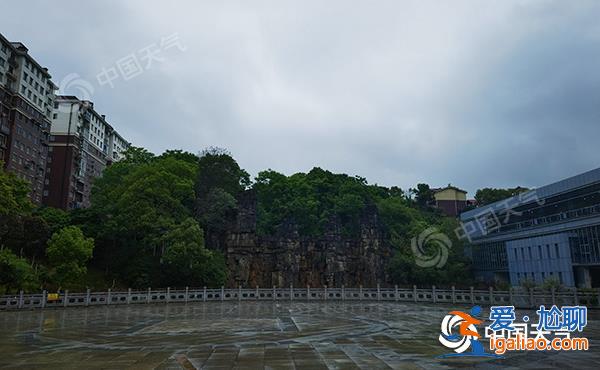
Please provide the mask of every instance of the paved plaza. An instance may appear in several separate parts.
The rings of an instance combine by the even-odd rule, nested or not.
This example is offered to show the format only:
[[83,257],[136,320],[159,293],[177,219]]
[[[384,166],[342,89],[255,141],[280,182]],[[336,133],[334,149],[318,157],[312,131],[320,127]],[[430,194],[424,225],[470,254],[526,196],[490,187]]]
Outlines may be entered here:
[[189,304],[138,305],[13,312],[0,312],[0,368],[89,369],[325,369],[359,369],[502,368],[600,368],[600,315],[596,312],[589,312],[589,323],[584,332],[590,340],[590,352],[523,352],[508,354],[506,359],[489,362],[442,362],[434,357],[447,352],[437,341],[441,320],[451,309],[468,309],[464,307],[402,303],[282,302],[209,302]]

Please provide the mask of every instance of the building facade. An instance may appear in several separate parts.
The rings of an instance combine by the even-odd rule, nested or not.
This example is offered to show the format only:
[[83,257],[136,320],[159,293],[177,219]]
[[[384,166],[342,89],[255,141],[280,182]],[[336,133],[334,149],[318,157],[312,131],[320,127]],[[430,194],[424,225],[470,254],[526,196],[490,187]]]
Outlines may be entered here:
[[470,242],[470,247],[476,276],[483,281],[491,282],[505,281],[515,285],[520,285],[530,281],[540,285],[551,278],[566,286],[593,287],[600,287],[600,168],[485,206],[461,213],[463,229]]
[[445,188],[433,189],[432,190],[434,194],[435,206],[443,211],[446,215],[455,217],[459,215],[467,205],[467,192],[454,186],[449,185]]
[[54,104],[56,87],[53,83],[47,69],[41,66],[29,55],[28,50],[22,43],[9,41],[0,34],[0,160],[5,168],[31,184],[31,190],[30,197],[35,204],[41,205],[43,200],[43,192],[46,179],[46,162],[48,151],[49,136]]
[[123,153],[130,145],[106,120],[105,116],[98,113],[94,108],[93,102],[81,100],[74,96],[58,96],[56,100],[52,123],[47,170],[49,174],[49,180],[44,191],[44,204],[57,208],[70,209],[89,207],[91,190],[94,180],[101,175],[106,166],[121,159]]

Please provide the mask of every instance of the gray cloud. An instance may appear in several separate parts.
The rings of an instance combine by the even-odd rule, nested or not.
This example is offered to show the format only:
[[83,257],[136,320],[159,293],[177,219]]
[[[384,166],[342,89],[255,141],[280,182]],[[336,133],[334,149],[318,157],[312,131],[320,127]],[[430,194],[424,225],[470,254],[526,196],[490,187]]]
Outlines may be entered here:
[[[346,2],[286,1],[244,2],[192,2],[106,1],[101,3],[24,1],[7,4],[11,14],[27,14],[28,26],[23,26],[22,17],[3,18],[1,32],[10,39],[23,41],[38,60],[50,68],[56,82],[74,71],[95,84],[94,99],[96,106],[131,142],[157,152],[173,147],[196,151],[212,144],[229,148],[243,167],[254,174],[269,167],[289,174],[319,166],[335,171],[366,176],[370,182],[407,188],[422,180],[436,186],[452,183],[471,191],[484,186],[537,186],[599,166],[597,139],[600,135],[600,25],[600,5],[596,2],[514,1],[490,2],[464,1],[448,3],[420,1]],[[132,79],[115,81],[115,87],[99,86],[94,77],[104,68],[176,31],[187,50],[170,49],[164,53],[165,60]]]

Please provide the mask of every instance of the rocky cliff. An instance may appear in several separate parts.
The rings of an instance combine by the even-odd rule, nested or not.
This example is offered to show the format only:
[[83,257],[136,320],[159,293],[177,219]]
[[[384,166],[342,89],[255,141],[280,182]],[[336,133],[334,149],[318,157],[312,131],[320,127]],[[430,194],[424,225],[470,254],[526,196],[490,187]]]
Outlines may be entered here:
[[297,287],[304,287],[308,285],[312,287],[339,287],[343,285],[348,287],[385,285],[387,281],[386,266],[391,256],[391,248],[386,238],[375,206],[366,207],[360,219],[360,235],[354,238],[342,237],[340,223],[332,219],[323,235],[315,238],[301,237],[293,224],[282,225],[276,235],[268,236],[259,236],[256,232],[256,198],[254,192],[246,192],[240,197],[237,218],[226,236],[224,250],[229,270],[229,286],[259,287],[286,286],[292,284]]

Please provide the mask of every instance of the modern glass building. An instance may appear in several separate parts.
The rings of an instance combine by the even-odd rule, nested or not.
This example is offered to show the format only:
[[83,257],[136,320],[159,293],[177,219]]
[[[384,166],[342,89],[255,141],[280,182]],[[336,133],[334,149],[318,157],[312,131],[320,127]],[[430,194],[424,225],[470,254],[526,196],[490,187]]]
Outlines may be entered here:
[[600,168],[485,206],[461,213],[464,234],[470,240],[470,251],[477,278],[487,282],[509,282],[513,285],[520,285],[526,280],[540,284],[549,279],[556,279],[566,286],[591,287],[600,287]]

